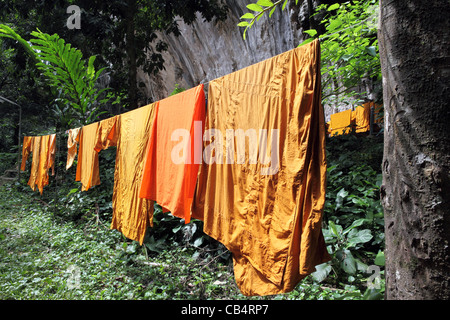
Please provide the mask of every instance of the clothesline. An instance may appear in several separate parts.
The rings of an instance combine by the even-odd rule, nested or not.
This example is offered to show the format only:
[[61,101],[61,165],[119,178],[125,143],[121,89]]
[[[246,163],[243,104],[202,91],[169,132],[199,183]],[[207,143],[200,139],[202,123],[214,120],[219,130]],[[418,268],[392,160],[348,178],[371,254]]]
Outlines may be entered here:
[[[98,153],[110,147],[116,147],[111,229],[117,229],[127,238],[142,243],[147,230],[153,223],[153,202],[158,203],[167,212],[184,219],[187,224],[191,218],[203,221],[203,232],[220,242],[231,251],[236,282],[242,293],[248,296],[277,294],[292,291],[300,281],[315,270],[315,266],[330,260],[323,237],[321,223],[325,199],[326,164],[325,157],[325,130],[323,108],[320,101],[320,49],[318,40],[224,76],[226,81],[235,83],[235,88],[212,86],[208,89],[215,98],[209,102],[208,122],[206,121],[204,88],[203,84],[143,107],[84,126],[77,132],[78,152],[77,170],[75,180],[81,182],[82,192],[100,183]],[[31,182],[42,181],[48,183],[48,167],[53,154],[47,136],[28,137],[30,149],[22,149],[33,156]],[[218,134],[209,138],[210,145],[204,145],[205,132],[233,132],[235,139],[243,132],[244,146],[228,147],[231,141]],[[283,88],[273,88],[272,82],[279,79],[299,95],[283,94]],[[267,90],[279,90],[272,96],[261,94]],[[261,136],[251,138],[251,132],[258,130]],[[270,137],[262,138],[260,132],[271,133]],[[308,139],[296,139],[296,137],[312,137]],[[255,164],[252,155],[257,155]],[[258,84],[251,87],[247,83]]]

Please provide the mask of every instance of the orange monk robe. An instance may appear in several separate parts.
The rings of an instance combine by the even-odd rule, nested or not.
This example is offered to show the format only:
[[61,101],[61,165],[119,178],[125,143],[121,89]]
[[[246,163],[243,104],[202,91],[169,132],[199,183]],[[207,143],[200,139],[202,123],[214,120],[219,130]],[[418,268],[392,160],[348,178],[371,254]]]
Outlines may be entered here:
[[352,110],[349,109],[344,111],[330,115],[331,132],[331,136],[345,134],[350,132],[351,130],[350,125],[351,127]]
[[170,211],[174,216],[185,219],[185,223],[190,223],[191,207],[198,174],[199,166],[202,160],[202,137],[204,128],[205,112],[205,98],[203,84],[159,101],[148,146],[140,191],[140,197],[156,201],[166,211]]
[[67,146],[68,150],[67,155],[66,170],[68,170],[73,164],[75,158],[77,154],[77,147],[79,139],[80,128],[77,128],[73,129],[69,129],[68,133]]
[[[215,149],[206,160],[205,152],[211,143],[205,142],[204,160],[201,164],[197,187],[192,207],[192,217],[204,221],[204,232],[222,243],[232,252],[236,282],[242,293],[249,296],[278,294],[293,290],[299,281],[315,270],[315,266],[330,259],[326,249],[321,229],[322,214],[325,200],[326,163],[325,158],[325,127],[323,109],[321,105],[320,66],[320,55],[319,42],[315,41],[210,82],[205,132],[215,128]],[[260,136],[266,129],[267,139],[245,139],[245,159],[229,153],[234,137],[226,135],[227,129],[236,134],[240,128],[251,137],[254,129]],[[259,160],[255,163],[252,152],[257,148]],[[266,151],[271,154],[270,161],[263,161]],[[227,138],[220,142],[219,130]],[[240,144],[235,136],[235,146]]]
[[34,192],[36,190],[36,185],[41,195],[43,193],[43,189],[49,182],[48,169],[52,167],[53,168],[54,163],[54,159],[56,147],[55,140],[56,142],[56,134],[50,135],[33,137],[33,143],[31,148],[31,152],[33,153],[32,163],[30,177],[28,184]]
[[100,126],[98,137],[95,149],[98,152],[111,146],[117,146],[114,179],[113,202],[113,216],[111,225],[111,229],[115,229],[123,233],[125,237],[143,243],[147,227],[152,226],[153,216],[153,202],[149,200],[139,198],[139,188],[142,176],[142,170],[144,163],[144,158],[153,120],[153,116],[156,104],[151,104],[119,115],[105,127]]
[[26,166],[26,162],[31,151],[34,137],[30,136],[25,136],[23,140],[22,154],[21,171],[25,171]]
[[80,181],[82,186],[81,191],[87,191],[91,187],[100,184],[99,171],[98,155],[94,148],[97,140],[97,136],[98,122],[94,122],[94,123],[84,126],[81,129],[79,141],[78,161],[76,171],[76,181]]
[[27,184],[28,184],[34,192],[36,184],[36,183],[38,175],[39,164],[40,154],[41,136],[36,136],[34,137],[33,138],[33,142],[30,150],[32,154],[32,160],[30,172],[30,177]]

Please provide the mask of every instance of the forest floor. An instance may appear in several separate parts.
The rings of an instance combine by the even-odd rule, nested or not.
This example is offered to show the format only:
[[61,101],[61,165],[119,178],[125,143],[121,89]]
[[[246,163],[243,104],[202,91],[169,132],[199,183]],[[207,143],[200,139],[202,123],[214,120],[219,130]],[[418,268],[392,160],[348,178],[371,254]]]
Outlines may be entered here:
[[[335,246],[332,265],[322,269],[327,270],[328,278],[319,281],[308,275],[293,291],[284,294],[260,297],[247,297],[241,294],[235,282],[231,255],[223,246],[209,245],[205,235],[201,236],[203,245],[196,245],[196,241],[168,241],[158,248],[158,240],[153,239],[144,246],[127,239],[119,232],[109,228],[110,216],[100,217],[91,210],[80,214],[76,206],[72,209],[56,210],[51,201],[52,196],[41,197],[38,192],[32,192],[24,181],[7,184],[0,187],[0,300],[195,300],[203,299],[214,300],[230,299],[237,300],[334,300],[338,299],[359,300],[371,297],[365,295],[367,274],[365,270],[348,270],[348,259],[343,261],[340,252],[347,252],[347,259],[351,252],[369,266],[383,247],[384,240],[382,215],[375,184],[379,179],[378,173],[366,165],[372,161],[377,172],[380,163],[379,156],[382,144],[349,137],[328,145],[329,169],[327,200],[324,216],[325,221],[332,220],[346,228],[355,221],[361,221],[345,242],[334,242],[330,226],[339,227],[331,224],[324,230],[327,241]],[[109,197],[107,192],[98,190],[100,196],[77,192],[69,188],[58,190],[86,205],[91,205],[89,196],[100,202]],[[180,233],[179,221],[168,231]],[[372,236],[363,240],[356,237],[366,235],[370,231]],[[164,220],[162,232],[166,232],[169,222]],[[110,201],[105,200],[105,210],[109,211]],[[68,196],[60,201],[70,201]],[[371,298],[381,298],[379,293]]]
[[50,206],[15,192],[14,187],[6,185],[0,189],[0,299],[51,300],[69,299],[73,300],[134,299],[332,299],[344,294],[347,290],[324,288],[307,280],[302,282],[293,292],[274,296],[248,298],[241,294],[234,280],[232,263],[220,261],[217,256],[202,260],[195,252],[202,249],[188,246],[175,246],[158,254],[149,254],[145,249],[126,239],[118,232],[94,220],[81,220],[76,223],[66,220],[54,215]]

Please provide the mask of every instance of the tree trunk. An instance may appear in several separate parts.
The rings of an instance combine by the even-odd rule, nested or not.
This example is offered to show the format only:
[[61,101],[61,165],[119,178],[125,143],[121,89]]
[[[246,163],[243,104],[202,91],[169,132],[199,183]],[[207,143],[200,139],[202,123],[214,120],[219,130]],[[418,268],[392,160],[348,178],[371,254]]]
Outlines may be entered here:
[[130,109],[137,109],[137,67],[136,56],[135,33],[135,27],[134,18],[136,11],[136,0],[127,0],[126,29],[126,49],[128,61],[128,100]]
[[381,188],[381,199],[385,215],[386,255],[386,299],[450,299],[450,261],[449,257],[450,227],[450,126],[449,89],[450,77],[449,22],[449,1],[433,0],[425,1],[421,0],[407,1],[380,0],[380,20],[379,41],[383,80],[383,94],[385,110],[385,119],[383,173],[383,184]]

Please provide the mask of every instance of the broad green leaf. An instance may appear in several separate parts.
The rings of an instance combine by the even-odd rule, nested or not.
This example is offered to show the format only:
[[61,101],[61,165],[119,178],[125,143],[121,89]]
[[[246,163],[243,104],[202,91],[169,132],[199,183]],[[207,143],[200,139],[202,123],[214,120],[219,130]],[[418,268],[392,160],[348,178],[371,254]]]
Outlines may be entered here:
[[71,189],[68,194],[69,195],[73,194],[74,193],[79,191],[79,189],[77,188],[73,188],[75,189]]
[[312,273],[311,274],[315,281],[320,282],[326,279],[326,278],[332,270],[332,268],[330,264],[328,263],[325,263],[315,266],[316,271]]
[[270,7],[274,5],[272,1],[268,0],[258,0],[257,3],[258,5],[266,7]]
[[355,260],[353,256],[349,250],[344,250],[343,255],[343,259],[341,263],[341,265],[344,271],[349,274],[353,274],[355,273],[357,269],[357,265]]
[[311,30],[305,30],[304,33],[306,33],[312,37],[313,37],[317,34],[317,30],[313,29],[309,29]]
[[88,61],[87,75],[89,79],[92,79],[95,73],[94,64],[96,58],[95,54],[94,56],[91,56]]
[[336,225],[333,221],[329,221],[329,226],[331,231],[336,237],[340,238],[342,233],[342,226],[338,225]]
[[356,245],[357,244],[361,243],[365,243],[371,240],[373,237],[371,233],[371,230],[367,229],[361,230],[359,231],[355,229],[352,229],[348,234],[348,247],[351,247]]
[[282,6],[282,10],[284,10],[288,2],[288,0],[285,0]]
[[379,266],[385,266],[385,256],[383,251],[379,251],[377,254],[376,258],[375,259],[375,264]]
[[255,18],[254,14],[247,12],[249,13],[245,13],[242,17],[241,15],[240,19],[250,19],[250,20]]
[[250,4],[246,6],[248,9],[256,12],[262,12],[263,10],[263,8],[262,7],[258,5],[253,3],[254,4]]
[[343,231],[343,234],[346,234],[351,230],[356,227],[360,226],[364,223],[365,219],[358,219],[354,221],[351,225],[352,226],[350,226]]
[[327,27],[327,29],[329,32],[333,31],[342,25],[342,21],[338,19],[335,19],[334,21],[333,19]]
[[372,288],[368,288],[364,293],[363,297],[361,297],[365,300],[381,300],[385,297],[384,296],[379,290]]
[[269,19],[271,17],[274,12],[276,8],[276,6],[275,6],[270,10],[269,15]]
[[341,4],[337,3],[332,5],[326,10],[329,11],[330,11],[338,9],[340,6],[340,5]]
[[248,26],[249,24],[249,22],[245,21],[240,22],[237,26],[244,27]]

